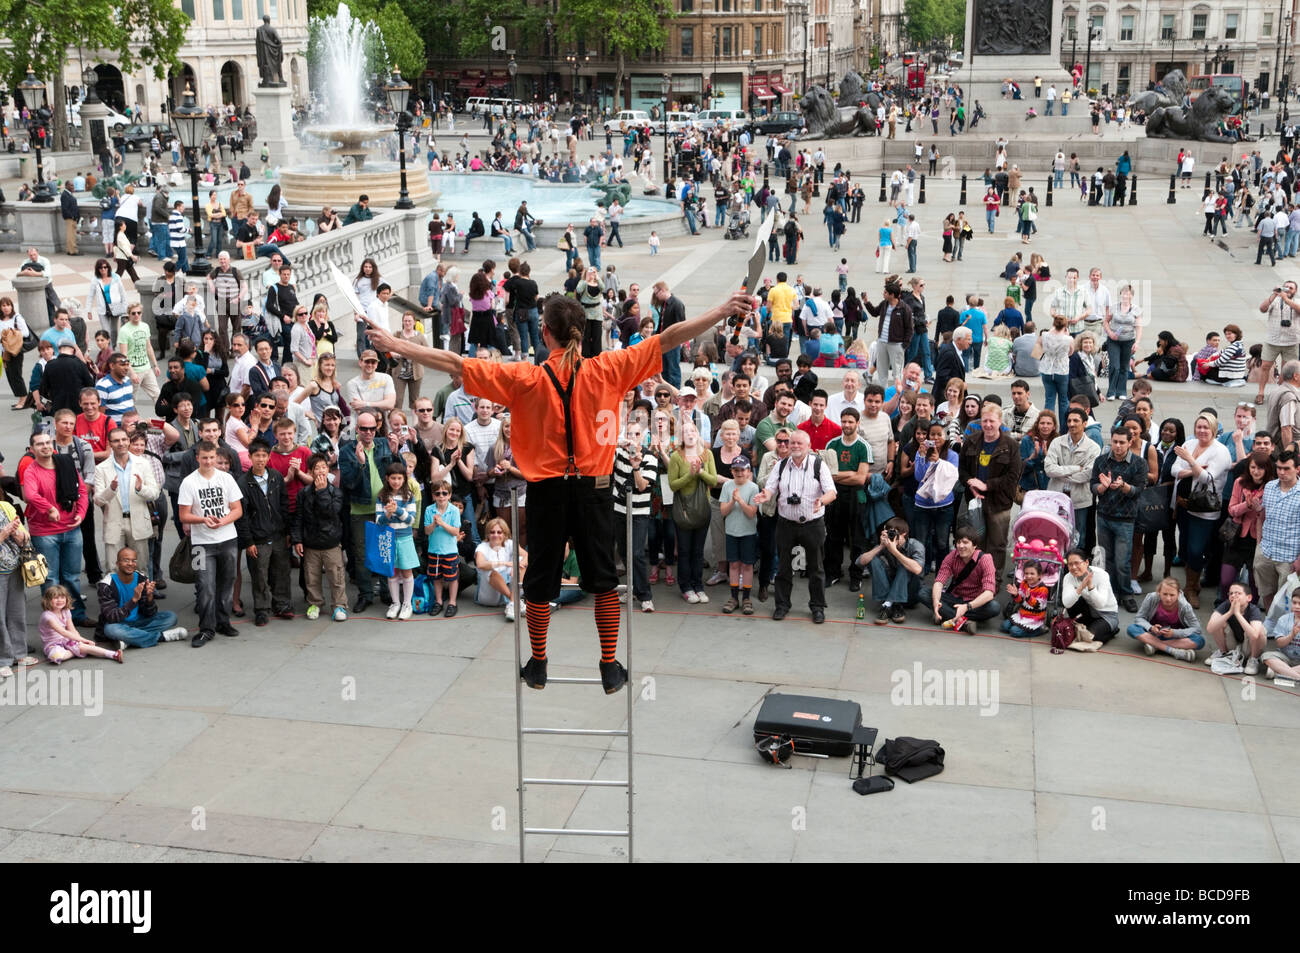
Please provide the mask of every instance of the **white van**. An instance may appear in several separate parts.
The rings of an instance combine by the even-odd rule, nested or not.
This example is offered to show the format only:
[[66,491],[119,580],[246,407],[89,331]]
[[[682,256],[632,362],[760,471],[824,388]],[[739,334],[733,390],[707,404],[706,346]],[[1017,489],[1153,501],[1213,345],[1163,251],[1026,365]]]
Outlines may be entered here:
[[[677,111],[669,111],[667,114],[667,129],[670,134],[678,133],[685,129],[688,123],[698,127],[698,114],[693,112]],[[659,126],[662,128],[662,121]]]
[[743,110],[737,109],[710,109],[699,112],[695,118],[695,124],[707,130],[717,126],[725,130],[744,127],[749,121],[747,113]]
[[610,133],[617,133],[624,123],[630,128],[654,126],[647,111],[641,110],[623,110],[604,122],[605,130]]
[[465,111],[477,115],[483,115],[486,111],[496,116],[508,115],[519,110],[519,104],[514,100],[481,96],[473,96],[466,99]]

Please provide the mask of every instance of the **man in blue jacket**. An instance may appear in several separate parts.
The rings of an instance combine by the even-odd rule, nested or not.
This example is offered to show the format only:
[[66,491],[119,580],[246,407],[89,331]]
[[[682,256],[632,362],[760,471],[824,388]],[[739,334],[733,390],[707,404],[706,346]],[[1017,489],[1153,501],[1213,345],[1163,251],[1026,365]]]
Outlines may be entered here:
[[353,607],[353,614],[359,614],[373,603],[378,585],[365,565],[365,524],[374,520],[376,499],[382,487],[382,474],[393,457],[387,441],[375,441],[379,419],[372,413],[364,412],[357,417],[357,439],[340,443],[339,462],[342,487],[349,506],[353,551],[353,577],[358,587],[358,598]]

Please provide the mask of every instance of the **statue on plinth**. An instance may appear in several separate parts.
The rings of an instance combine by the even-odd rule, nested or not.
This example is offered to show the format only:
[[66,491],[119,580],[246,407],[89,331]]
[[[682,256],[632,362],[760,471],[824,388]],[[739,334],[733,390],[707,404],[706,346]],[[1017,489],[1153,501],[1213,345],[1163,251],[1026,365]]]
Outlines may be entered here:
[[282,72],[283,44],[276,30],[271,25],[269,15],[262,15],[262,25],[256,30],[256,55],[261,87],[282,87],[286,85]]

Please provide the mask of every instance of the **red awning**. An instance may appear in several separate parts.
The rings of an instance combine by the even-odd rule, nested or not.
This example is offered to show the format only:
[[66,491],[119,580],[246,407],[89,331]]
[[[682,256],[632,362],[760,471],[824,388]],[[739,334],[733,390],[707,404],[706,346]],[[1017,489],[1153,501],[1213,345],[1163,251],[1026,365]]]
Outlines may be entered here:
[[481,80],[474,78],[461,78],[457,84],[458,88],[472,90],[480,88],[481,84]]
[[777,98],[766,86],[754,85],[751,88],[751,93],[756,99],[763,100],[769,100]]
[[508,84],[509,80],[505,78],[492,77],[487,80],[487,87],[494,89],[504,89]]
[[775,93],[781,95],[787,95],[792,93],[792,90],[781,83],[773,83],[771,86],[771,90]]

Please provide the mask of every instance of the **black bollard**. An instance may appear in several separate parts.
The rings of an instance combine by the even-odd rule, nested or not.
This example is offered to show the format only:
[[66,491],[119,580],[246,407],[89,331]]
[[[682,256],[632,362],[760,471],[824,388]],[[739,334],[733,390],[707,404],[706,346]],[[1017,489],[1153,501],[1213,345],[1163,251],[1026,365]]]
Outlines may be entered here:
[[1210,190],[1211,186],[1211,173],[1206,171],[1205,176],[1205,184],[1204,186],[1205,190]]
[[1170,174],[1170,180],[1169,191],[1167,199],[1167,204],[1176,204],[1176,195],[1175,195],[1177,176],[1176,174]]
[[1100,202],[1100,189],[1094,177],[1089,176],[1089,183],[1088,206],[1097,206]]
[[964,207],[967,203],[967,177],[964,173],[961,178],[961,190],[959,200],[959,205]]
[[926,204],[926,174],[920,174],[920,184],[918,204]]
[[1001,197],[1001,205],[1004,207],[1010,207],[1010,198],[1009,194],[1010,190],[1009,185],[1008,188],[1003,191]]
[[880,187],[878,201],[883,202],[887,201],[886,194],[886,176],[883,171],[880,176]]
[[1053,185],[1054,179],[1053,175],[1049,173],[1047,183],[1045,205],[1047,207],[1052,207],[1054,199],[1053,196]]
[[1130,187],[1128,204],[1131,206],[1137,204],[1137,176],[1135,174],[1130,177],[1129,183]]

